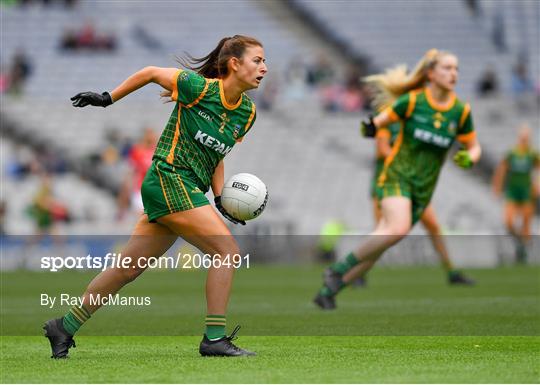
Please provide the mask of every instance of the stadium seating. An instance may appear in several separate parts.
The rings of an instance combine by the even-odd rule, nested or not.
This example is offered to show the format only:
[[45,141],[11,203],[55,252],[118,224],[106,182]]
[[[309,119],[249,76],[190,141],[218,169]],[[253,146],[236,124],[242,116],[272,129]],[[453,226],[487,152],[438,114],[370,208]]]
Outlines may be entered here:
[[[463,1],[424,2],[416,1],[407,2],[405,6],[397,6],[395,1],[385,0],[374,2],[363,1],[337,2],[301,0],[292,0],[309,12],[317,20],[359,52],[373,58],[376,67],[384,68],[401,62],[413,66],[426,50],[433,47],[452,51],[458,55],[460,60],[460,82],[458,92],[467,97],[473,94],[476,82],[487,65],[492,65],[501,79],[505,89],[510,89],[510,73],[519,53],[526,48],[529,52],[531,74],[538,74],[540,60],[538,23],[540,12],[540,4],[536,1],[480,1],[480,8],[486,8],[483,17],[473,17]],[[493,16],[498,9],[503,14],[508,52],[499,52],[492,42]]]
[[[82,180],[79,176],[73,173],[67,173],[59,175],[52,176],[52,186],[54,197],[66,206],[73,220],[70,224],[60,223],[56,230],[56,234],[123,234],[129,231],[133,223],[119,224],[113,221],[114,215],[116,211],[114,198],[105,190],[97,188],[87,181]],[[0,162],[2,166],[2,195],[7,207],[4,222],[6,234],[23,235],[36,234],[36,229],[30,217],[26,212],[40,186],[40,179],[36,176],[30,176],[21,179],[12,177],[6,168],[15,160],[15,147],[11,141],[4,139],[0,142]]]
[[[124,2],[81,2],[75,10],[36,7],[2,9],[3,37],[3,53],[7,58],[21,45],[28,51],[35,63],[35,71],[26,88],[24,97],[2,99],[1,113],[18,122],[20,129],[44,139],[74,160],[103,149],[106,131],[112,127],[131,138],[136,138],[145,125],[161,130],[173,105],[159,103],[157,86],[147,87],[126,101],[105,109],[73,109],[67,99],[78,91],[108,89],[133,71],[150,64],[166,66],[175,65],[173,55],[186,50],[195,55],[204,54],[220,37],[237,33],[252,33],[263,41],[271,70],[280,73],[294,56],[311,55],[296,36],[291,34],[254,2],[239,1],[234,3],[214,2],[206,4],[183,2],[179,16],[162,17],[178,13],[179,8],[171,2],[128,4]],[[274,111],[259,111],[256,125],[245,141],[232,152],[226,163],[226,174],[249,172],[256,174],[269,186],[270,198],[267,210],[257,223],[287,223],[288,227],[277,227],[276,232],[315,234],[326,220],[337,217],[345,221],[356,232],[368,232],[372,226],[372,208],[368,196],[373,157],[373,143],[358,137],[359,115],[325,114],[317,104],[315,94],[295,104],[279,96]],[[440,18],[432,20],[435,5],[419,9],[415,1],[406,9],[394,9],[389,2],[377,2],[363,8],[360,17],[354,9],[356,2],[342,2],[330,8],[327,2],[308,2],[328,18],[328,24],[340,16],[343,26],[362,25],[371,30],[370,34],[355,32],[347,37],[361,49],[368,48],[379,65],[394,64],[397,59],[413,63],[428,46],[442,46],[457,52],[462,59],[464,94],[470,95],[471,83],[485,63],[477,60],[479,55],[491,58],[494,52],[459,2],[436,2],[444,7]],[[499,202],[491,196],[485,181],[467,175],[449,164],[444,171],[434,202],[446,227],[453,226],[455,231],[501,232]],[[500,101],[474,102],[473,107],[480,137],[485,149],[495,162],[513,141],[512,128],[519,114],[512,111],[501,120],[495,116],[508,103],[504,97]],[[57,48],[64,28],[81,25],[87,20],[93,20],[97,29],[115,33],[120,43],[115,53],[62,53]],[[80,224],[93,231],[108,231],[112,226],[113,198],[104,191],[98,191],[69,175],[64,182],[65,200],[72,200],[72,188],[86,198],[73,203],[92,202],[104,213],[99,225]],[[161,42],[161,49],[149,51],[132,36],[136,26],[142,26]],[[29,197],[15,194],[22,186],[9,185],[5,195],[21,202],[12,207],[22,207]],[[17,220],[18,208],[9,214],[15,232],[30,231],[27,222]],[[394,22],[385,29],[377,28],[383,14]],[[410,22],[415,11],[426,19],[422,26]],[[130,225],[115,227],[112,231],[129,232]],[[401,40],[407,39],[407,45],[394,43],[397,32]],[[433,29],[433,33],[417,36],[418,30]],[[399,24],[405,22],[411,29],[402,30]],[[212,28],[201,29],[201,19]],[[480,196],[481,200],[472,202],[470,198]]]
[[[135,71],[145,66],[152,65],[171,67],[177,66],[175,55],[181,56],[186,51],[195,56],[205,55],[222,37],[237,34],[254,35],[264,43],[267,56],[273,59],[269,62],[277,72],[292,56],[306,54],[301,42],[286,30],[280,28],[278,22],[264,13],[253,2],[244,1],[203,3],[183,1],[180,8],[176,2],[140,2],[136,3],[116,2],[82,2],[72,10],[53,7],[2,8],[3,57],[9,59],[18,48],[24,48],[35,62],[35,71],[26,91],[28,95],[44,99],[65,100],[78,91],[88,89],[107,89]],[[98,53],[92,52],[76,53],[59,51],[60,41],[66,28],[79,28],[90,21],[97,30],[116,34],[118,41],[118,49],[112,52]],[[160,49],[150,50],[136,39],[136,28],[142,28],[161,43]],[[154,99],[157,93],[151,89],[145,89],[133,97],[143,99]]]

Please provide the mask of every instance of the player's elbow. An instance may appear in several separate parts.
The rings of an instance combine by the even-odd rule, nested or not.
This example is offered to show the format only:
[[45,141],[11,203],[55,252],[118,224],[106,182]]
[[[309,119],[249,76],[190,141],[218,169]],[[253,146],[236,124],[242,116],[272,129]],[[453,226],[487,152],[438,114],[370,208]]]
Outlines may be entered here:
[[154,66],[148,66],[143,68],[140,72],[141,74],[144,78],[146,82],[154,82],[157,77],[158,67]]

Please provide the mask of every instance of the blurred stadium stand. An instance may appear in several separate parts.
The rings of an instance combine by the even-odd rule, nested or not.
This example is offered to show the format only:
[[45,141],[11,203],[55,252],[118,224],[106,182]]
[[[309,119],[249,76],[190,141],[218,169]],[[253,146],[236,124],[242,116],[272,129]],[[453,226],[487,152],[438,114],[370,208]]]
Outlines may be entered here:
[[[456,91],[465,97],[473,94],[475,84],[485,66],[489,64],[494,65],[506,88],[510,89],[510,76],[512,67],[518,57],[528,61],[529,69],[535,74],[539,73],[540,57],[539,53],[540,41],[539,31],[540,3],[534,0],[510,1],[477,1],[478,13],[473,13],[466,5],[466,1],[440,1],[436,2],[412,1],[399,5],[393,0],[365,1],[347,1],[343,0],[331,1],[289,0],[291,4],[315,20],[336,40],[348,43],[349,49],[372,59],[372,67],[380,69],[406,62],[411,68],[428,48],[432,47],[448,50],[458,55],[460,62],[460,82]],[[498,30],[506,48],[502,50],[497,46],[497,38],[493,39],[494,29]],[[496,15],[500,15],[499,22]]]
[[[256,127],[226,160],[226,174],[249,172],[257,175],[269,186],[270,198],[266,213],[244,230],[265,232],[315,234],[324,222],[338,217],[358,232],[368,232],[372,226],[372,210],[368,195],[373,155],[373,143],[359,138],[358,127],[363,114],[327,113],[320,106],[318,93],[308,91],[295,98],[291,98],[285,74],[296,57],[307,63],[322,53],[342,64],[368,57],[373,69],[404,62],[412,65],[430,47],[446,48],[458,54],[461,61],[460,95],[472,101],[474,117],[485,155],[481,169],[472,175],[447,164],[433,200],[444,227],[463,233],[502,233],[502,205],[491,194],[487,176],[515,139],[515,127],[525,118],[538,134],[539,121],[537,100],[531,94],[518,104],[510,91],[510,76],[516,53],[523,51],[519,32],[510,32],[520,26],[518,12],[508,22],[507,51],[499,52],[491,40],[489,15],[496,11],[488,1],[478,3],[484,13],[473,15],[464,2],[408,2],[406,7],[396,7],[394,1],[328,2],[303,0],[264,2],[242,1],[229,2],[163,2],[141,3],[79,1],[73,8],[32,6],[26,7],[2,7],[2,60],[6,60],[22,47],[32,58],[34,69],[21,96],[2,96],[1,110],[2,122],[9,122],[8,135],[18,141],[41,143],[65,155],[72,173],[57,177],[59,196],[80,213],[89,202],[98,214],[95,220],[67,225],[61,229],[67,233],[129,233],[134,221],[114,222],[116,192],[120,181],[106,176],[88,159],[105,148],[107,131],[114,129],[134,141],[146,125],[161,131],[173,106],[160,103],[158,86],[149,86],[108,109],[74,109],[67,99],[81,90],[109,90],[136,70],[148,65],[175,66],[174,56],[186,51],[195,56],[206,54],[221,37],[241,33],[256,36],[264,43],[271,75],[279,86],[274,107],[268,110],[259,109]],[[59,47],[66,28],[77,28],[91,21],[97,30],[116,36],[117,48],[110,52],[64,52]],[[21,210],[30,197],[17,191],[31,189],[33,181],[17,182],[3,176],[3,191],[9,207],[8,228],[12,233],[31,233],[31,227]],[[528,27],[528,62],[534,81],[538,81],[538,14],[539,2],[502,2],[504,16],[521,3]],[[299,18],[299,6],[348,46],[354,57],[332,58],[336,51],[327,49],[318,35],[301,34],[293,23],[306,22]],[[497,97],[482,100],[474,95],[474,84],[487,64],[493,64],[503,84],[503,92]],[[256,99],[264,89],[253,93]],[[290,17],[278,17],[280,11]]]
[[[55,230],[55,234],[108,234],[115,225],[112,221],[112,215],[115,211],[115,205],[110,193],[105,190],[96,187],[73,172],[66,172],[51,176],[53,194],[56,199],[65,204],[72,221],[65,223],[58,224]],[[31,216],[27,214],[28,208],[37,192],[40,185],[40,178],[37,174],[24,177],[14,177],[14,160],[18,158],[16,153],[24,150],[10,140],[3,138],[0,143],[0,161],[2,165],[2,198],[6,204],[6,210],[3,220],[4,230],[7,234],[28,235],[36,234],[36,228]]]
[[[540,2],[532,0],[512,1],[448,1],[434,2],[412,1],[403,6],[397,6],[395,1],[326,1],[288,0],[289,4],[304,17],[316,21],[316,25],[323,30],[329,40],[342,42],[347,51],[355,52],[355,57],[369,57],[372,72],[404,62],[411,69],[427,49],[435,47],[456,53],[460,61],[460,80],[456,89],[461,97],[473,101],[473,110],[481,141],[484,145],[488,168],[504,154],[515,140],[515,126],[526,120],[534,128],[540,128],[538,88],[540,84]],[[502,93],[498,98],[486,100],[475,99],[475,90],[479,78],[487,66],[492,66],[502,85]],[[512,88],[512,72],[518,62],[525,65],[531,78],[531,89],[523,95],[514,94]],[[466,4],[476,4],[473,10]]]

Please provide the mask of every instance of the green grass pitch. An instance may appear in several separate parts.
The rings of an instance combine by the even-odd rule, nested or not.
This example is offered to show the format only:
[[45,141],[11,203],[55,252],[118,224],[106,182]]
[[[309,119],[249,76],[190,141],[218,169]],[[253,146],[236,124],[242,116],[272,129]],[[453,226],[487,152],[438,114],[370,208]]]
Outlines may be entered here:
[[238,341],[240,346],[257,351],[258,356],[238,359],[199,357],[197,350],[202,331],[205,313],[204,292],[204,272],[171,271],[146,273],[122,291],[123,295],[152,297],[152,305],[147,307],[111,307],[99,310],[76,337],[77,348],[71,350],[71,359],[58,361],[50,359],[48,343],[41,333],[42,321],[64,314],[68,306],[48,309],[39,305],[39,294],[80,293],[94,273],[68,272],[57,273],[31,272],[2,272],[1,332],[1,383],[216,383],[386,383],[511,383],[540,383],[540,270],[537,266],[471,270],[469,274],[479,282],[474,288],[449,287],[442,272],[434,267],[377,268],[369,277],[368,288],[348,289],[338,297],[338,311],[324,313],[313,306],[311,300],[320,284],[321,267],[258,266],[237,272],[228,318],[229,331],[238,323],[242,325]]

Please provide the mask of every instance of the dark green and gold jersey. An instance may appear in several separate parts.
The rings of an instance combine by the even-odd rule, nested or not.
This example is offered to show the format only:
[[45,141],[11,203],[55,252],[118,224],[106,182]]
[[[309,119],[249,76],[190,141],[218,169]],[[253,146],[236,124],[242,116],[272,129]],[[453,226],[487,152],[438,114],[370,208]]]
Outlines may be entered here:
[[172,98],[176,104],[167,124],[158,142],[154,158],[165,162],[178,169],[187,169],[193,171],[202,185],[208,191],[214,171],[219,162],[231,151],[236,142],[239,142],[252,126],[256,118],[256,112],[255,105],[247,95],[243,94],[236,105],[229,105],[224,96],[222,80],[218,79],[207,79],[192,71],[179,70],[174,76]]
[[448,151],[456,139],[464,143],[475,139],[475,133],[469,104],[463,103],[453,95],[448,103],[443,106],[437,104],[435,100],[431,97],[429,88],[412,91],[398,98],[394,105],[387,110],[393,122],[399,122],[400,129],[392,148],[392,153],[385,160],[383,169],[377,183],[382,186],[388,178],[408,181],[417,190],[421,190],[428,195],[434,190],[438,176],[445,160]]
[[505,187],[507,191],[513,189],[519,189],[530,190],[532,187],[532,176],[534,168],[540,165],[540,155],[535,151],[531,149],[528,149],[524,151],[516,148],[510,151],[505,158],[507,165],[507,170],[505,181]]

